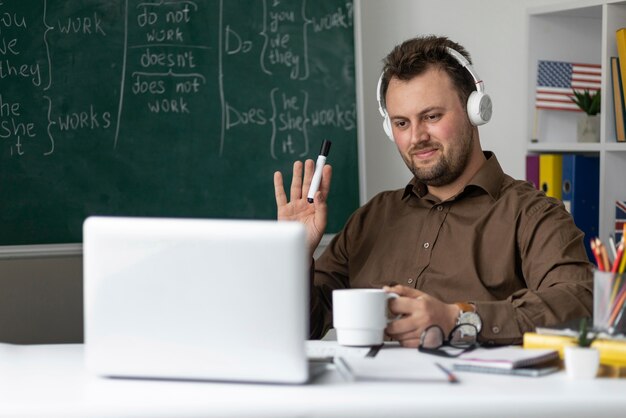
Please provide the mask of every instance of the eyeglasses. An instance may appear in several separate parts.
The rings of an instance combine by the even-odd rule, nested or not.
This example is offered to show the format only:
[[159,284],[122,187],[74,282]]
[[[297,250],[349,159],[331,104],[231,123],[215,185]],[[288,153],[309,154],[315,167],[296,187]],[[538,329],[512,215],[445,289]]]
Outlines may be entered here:
[[420,344],[417,349],[421,352],[447,357],[457,357],[462,354],[470,351],[478,347],[477,338],[478,333],[476,326],[469,324],[459,324],[453,328],[446,341],[443,330],[437,325],[432,325],[426,328],[422,333],[420,337]]

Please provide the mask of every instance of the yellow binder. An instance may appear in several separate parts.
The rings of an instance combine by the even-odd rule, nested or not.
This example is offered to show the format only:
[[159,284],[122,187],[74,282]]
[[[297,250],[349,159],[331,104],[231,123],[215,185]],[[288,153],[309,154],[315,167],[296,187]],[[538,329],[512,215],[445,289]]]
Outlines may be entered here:
[[[621,76],[622,84],[626,83],[626,28],[621,28],[616,31],[616,42],[619,59],[620,72]],[[622,100],[626,103],[626,87],[622,93],[623,95]]]
[[621,142],[626,141],[625,109],[624,106],[623,87],[620,72],[620,61],[618,57],[611,57],[611,77],[612,83],[615,123],[616,141]]
[[577,345],[574,337],[567,336],[553,335],[540,334],[532,332],[526,332],[523,336],[523,348],[547,348],[559,350],[559,355],[561,359],[564,359],[564,347]]
[[[525,332],[523,338],[523,348],[549,348],[558,350],[561,359],[564,359],[564,347],[577,345],[575,337],[554,335],[541,334],[530,332]],[[616,340],[597,339],[590,345],[600,351],[600,362],[605,365],[622,367],[626,366],[626,341]]]
[[540,162],[539,177],[540,189],[544,191],[547,196],[554,197],[558,199],[562,198],[561,190],[562,184],[562,154],[541,154],[539,158]]

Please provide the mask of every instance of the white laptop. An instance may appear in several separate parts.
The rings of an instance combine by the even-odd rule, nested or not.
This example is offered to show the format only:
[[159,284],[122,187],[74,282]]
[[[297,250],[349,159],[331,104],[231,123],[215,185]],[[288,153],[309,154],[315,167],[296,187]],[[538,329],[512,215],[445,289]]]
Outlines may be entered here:
[[308,380],[309,370],[304,343],[308,335],[308,265],[304,226],[296,222],[108,217],[91,217],[84,222],[84,284],[85,352],[87,369],[101,376],[285,383],[302,383]]

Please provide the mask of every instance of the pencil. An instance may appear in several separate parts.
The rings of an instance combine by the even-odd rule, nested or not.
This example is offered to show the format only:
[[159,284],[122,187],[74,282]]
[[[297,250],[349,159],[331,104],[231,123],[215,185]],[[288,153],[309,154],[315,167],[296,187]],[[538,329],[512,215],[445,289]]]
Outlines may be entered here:
[[611,252],[611,256],[612,256],[614,260],[617,256],[616,248],[617,248],[616,244],[615,244],[613,236],[609,236],[609,247]]
[[619,243],[616,254],[611,271],[613,273],[617,273],[621,264],[622,259],[624,250],[624,244],[623,240]]
[[613,304],[618,291],[620,289],[621,281],[621,276],[618,276],[614,278],[613,289],[611,293],[609,304],[609,308],[614,305]]
[[[622,255],[622,259],[618,270],[619,274],[623,274],[626,268],[626,256]],[[621,241],[623,244],[626,239],[626,223],[624,223],[623,227],[623,231]]]
[[593,238],[590,241],[590,246],[595,259],[598,270],[603,271],[604,271],[604,266],[603,266],[601,258],[599,249],[597,246],[596,240],[597,239]]
[[608,254],[606,247],[598,237],[597,240],[597,245],[600,251],[601,256],[603,261],[604,271],[609,271],[610,265]]
[[450,370],[439,363],[435,362],[434,364],[447,375],[448,382],[451,383],[459,383],[459,381],[455,374],[450,371]]
[[626,294],[625,289],[620,290],[620,291],[615,304],[612,308],[612,310],[608,323],[610,325],[614,325],[615,323],[616,318],[618,315],[624,304],[624,302],[626,298]]
[[624,305],[619,311],[619,313],[616,318],[614,322],[612,324],[608,324],[610,325],[609,330],[610,333],[613,334],[617,328],[624,313],[625,308],[626,310],[626,305]]

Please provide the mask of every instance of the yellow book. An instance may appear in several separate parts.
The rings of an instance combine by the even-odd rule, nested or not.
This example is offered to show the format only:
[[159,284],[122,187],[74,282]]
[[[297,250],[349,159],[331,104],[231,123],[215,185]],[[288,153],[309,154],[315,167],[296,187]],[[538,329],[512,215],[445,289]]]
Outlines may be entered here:
[[600,351],[600,360],[601,364],[616,366],[626,366],[626,341],[610,340],[597,339],[590,345]]
[[616,57],[611,57],[611,72],[613,92],[614,111],[615,123],[616,139],[618,142],[622,142],[626,141],[625,111],[623,97],[623,87],[620,72],[620,60]]
[[[626,28],[621,28],[616,31],[616,42],[619,59],[620,72],[621,76],[622,84],[626,83]],[[626,89],[623,89],[622,96],[622,103],[626,103]]]
[[523,337],[523,348],[547,348],[559,350],[559,356],[562,361],[564,358],[564,347],[577,345],[575,337],[555,335],[547,335],[530,332],[526,332]]
[[539,171],[539,177],[540,189],[544,191],[547,196],[554,197],[558,199],[562,198],[561,190],[562,186],[562,154],[541,154],[539,157],[540,166]]
[[[523,335],[523,348],[549,348],[558,350],[561,361],[564,359],[564,348],[567,346],[576,346],[576,337],[566,336],[541,334],[528,332]],[[626,341],[620,340],[614,340],[598,339],[593,342],[591,346],[599,350],[600,354],[600,360],[601,364],[609,366],[626,366]]]

